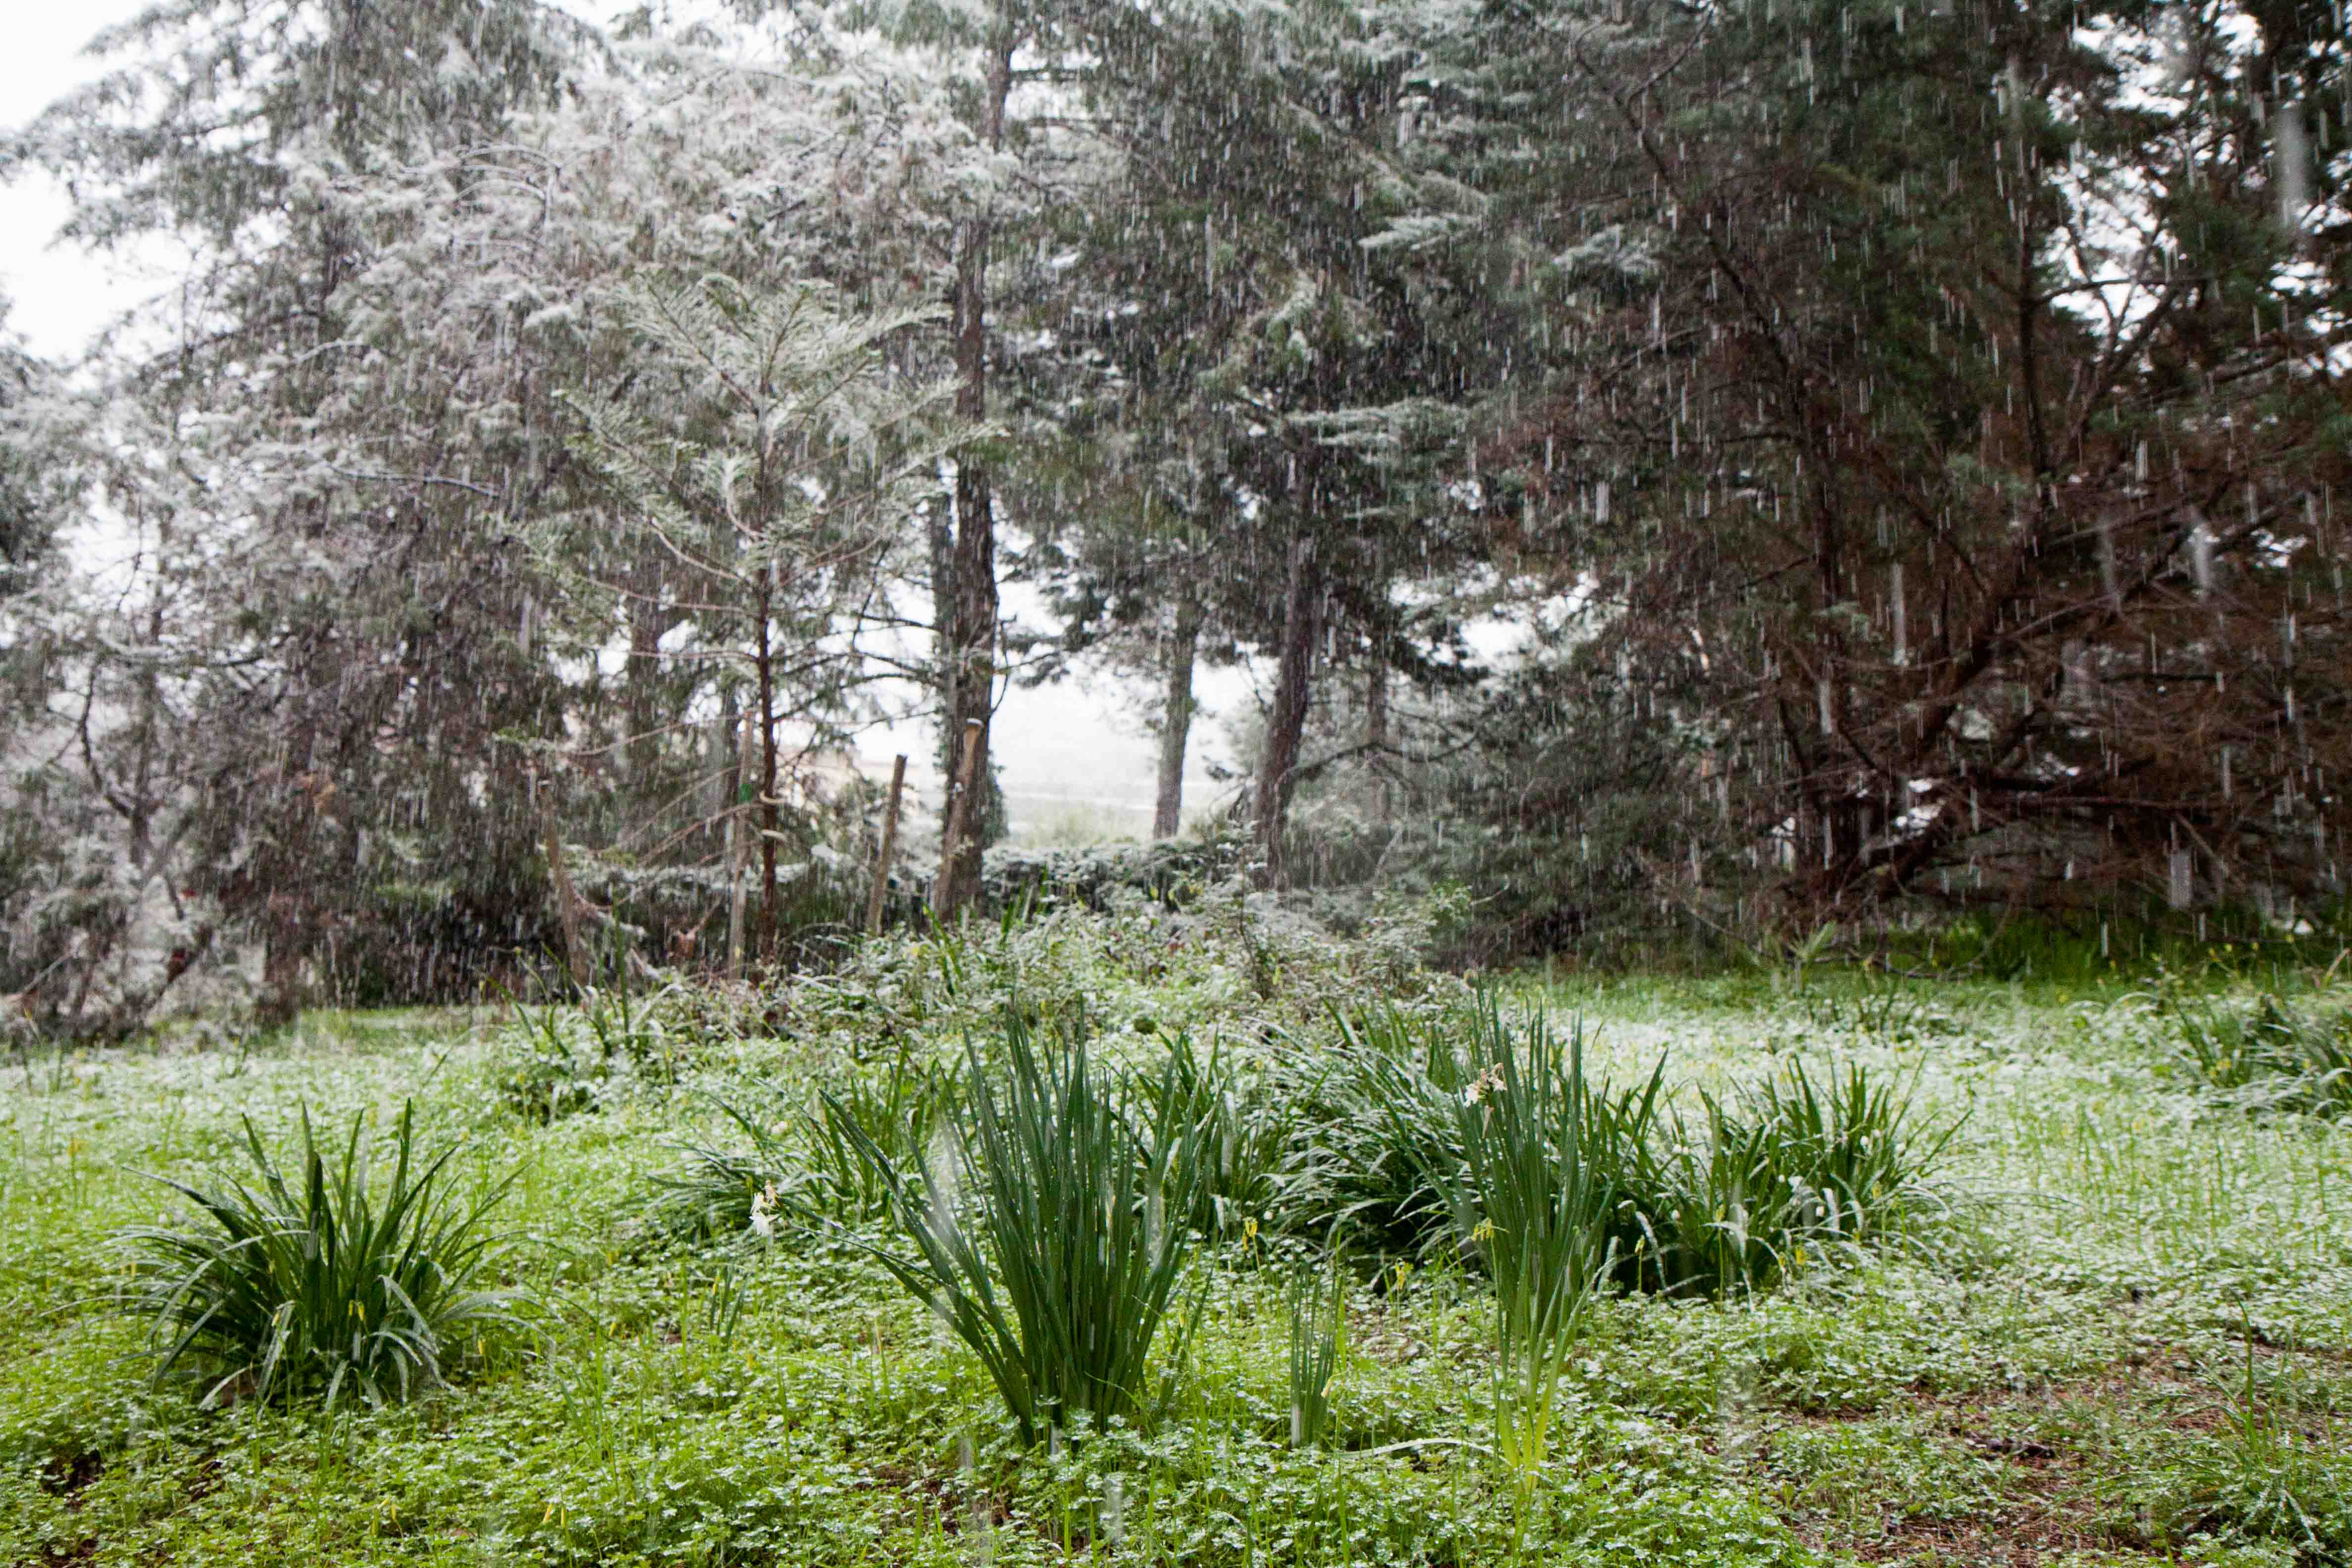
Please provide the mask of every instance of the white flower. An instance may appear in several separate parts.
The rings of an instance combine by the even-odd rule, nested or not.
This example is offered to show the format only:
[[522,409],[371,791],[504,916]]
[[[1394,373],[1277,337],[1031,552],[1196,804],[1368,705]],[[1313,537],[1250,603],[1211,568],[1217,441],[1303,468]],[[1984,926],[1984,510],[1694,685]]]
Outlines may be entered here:
[[777,1211],[780,1205],[780,1198],[774,1183],[771,1180],[763,1189],[755,1194],[751,1207],[750,1223],[751,1230],[762,1238],[771,1238],[774,1236]]

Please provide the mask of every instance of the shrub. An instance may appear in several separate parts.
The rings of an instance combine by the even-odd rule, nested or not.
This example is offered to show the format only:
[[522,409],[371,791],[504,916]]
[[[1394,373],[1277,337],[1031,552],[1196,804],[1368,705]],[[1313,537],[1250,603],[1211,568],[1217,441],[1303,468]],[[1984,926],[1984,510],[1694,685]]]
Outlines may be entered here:
[[1002,844],[988,850],[983,858],[982,898],[992,910],[1043,909],[1073,904],[1097,910],[1108,908],[1121,891],[1175,907],[1197,903],[1205,889],[1238,876],[1246,857],[1246,839],[1232,828],[1215,825],[1181,837],[1150,843],[1097,844],[1074,847]]
[[963,1088],[971,1124],[947,1157],[915,1174],[844,1112],[839,1124],[888,1196],[889,1209],[914,1252],[876,1251],[880,1262],[975,1351],[1028,1443],[1079,1416],[1150,1418],[1166,1401],[1147,1402],[1147,1361],[1190,1251],[1189,1227],[1164,1217],[1192,1213],[1203,1179],[1200,1107],[1178,1088],[1172,1059],[1150,1093],[1107,1075],[1090,1060],[1082,1026],[1070,1026],[1041,1054],[1020,1011],[1009,1008],[1001,1026],[1002,1063],[992,1073],[976,1044],[968,1044]]
[[444,1180],[456,1145],[425,1157],[415,1147],[413,1106],[404,1106],[394,1134],[396,1154],[389,1184],[378,1195],[362,1142],[365,1115],[355,1116],[338,1163],[331,1165],[304,1111],[299,1189],[289,1187],[248,1118],[243,1125],[257,1185],[223,1176],[211,1189],[155,1176],[194,1204],[205,1223],[133,1227],[121,1233],[137,1257],[121,1301],[129,1311],[153,1321],[160,1379],[184,1368],[211,1379],[205,1402],[234,1394],[264,1399],[320,1392],[330,1407],[348,1388],[373,1405],[444,1382],[449,1346],[514,1321],[512,1293],[479,1288],[493,1262],[493,1239],[482,1227],[486,1213],[504,1192],[503,1182],[472,1202],[458,1203]]

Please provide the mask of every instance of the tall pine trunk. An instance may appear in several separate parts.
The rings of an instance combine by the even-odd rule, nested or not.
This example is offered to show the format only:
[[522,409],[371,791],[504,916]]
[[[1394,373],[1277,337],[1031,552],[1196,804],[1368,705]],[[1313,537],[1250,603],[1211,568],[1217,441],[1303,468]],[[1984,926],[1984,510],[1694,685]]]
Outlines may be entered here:
[[777,796],[778,769],[772,621],[773,603],[773,567],[763,562],[758,568],[756,662],[761,783],[759,812],[762,889],[762,945],[771,956],[776,951],[779,925],[776,845],[780,828]]
[[[1000,601],[995,575],[992,485],[988,467],[980,454],[968,450],[959,457],[946,612],[944,720],[948,795],[933,910],[942,918],[951,917],[979,898],[981,879],[982,800],[989,767],[989,732],[994,691],[995,637]],[[985,416],[985,253],[989,226],[983,219],[969,223],[958,267],[954,325],[959,380],[956,409],[960,417],[976,421]],[[968,746],[977,751],[969,788],[961,776]]]
[[1153,829],[1154,838],[1174,837],[1181,826],[1183,773],[1193,708],[1193,674],[1198,641],[1204,616],[1198,596],[1189,591],[1179,599],[1168,649]]
[[664,607],[664,589],[659,563],[648,557],[631,574],[625,604],[630,651],[625,672],[625,721],[627,730],[625,752],[630,771],[629,788],[646,801],[656,796],[654,774],[659,763],[662,729],[660,639],[668,627]]
[[1289,885],[1283,843],[1305,723],[1310,700],[1315,651],[1322,637],[1323,599],[1322,580],[1311,535],[1293,542],[1287,563],[1283,629],[1274,703],[1256,782],[1253,822],[1267,887],[1279,889]]
[[[947,643],[942,672],[948,791],[933,909],[941,919],[950,918],[977,900],[981,891],[982,832],[993,700],[999,595],[995,573],[992,482],[985,455],[969,447],[958,456],[950,577],[943,610]],[[992,222],[984,215],[966,220],[960,234],[951,319],[958,386],[954,408],[959,418],[977,424],[987,416],[987,251],[992,237]],[[981,134],[992,148],[1001,148],[1012,75],[1013,35],[1002,29],[991,47]],[[968,746],[976,749],[969,788],[961,777]]]

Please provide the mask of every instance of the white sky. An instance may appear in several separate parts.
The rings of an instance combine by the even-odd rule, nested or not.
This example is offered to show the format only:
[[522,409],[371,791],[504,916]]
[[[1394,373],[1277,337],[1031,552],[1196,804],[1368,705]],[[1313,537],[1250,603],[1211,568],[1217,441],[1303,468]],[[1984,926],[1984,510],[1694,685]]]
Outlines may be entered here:
[[[119,268],[74,247],[50,247],[48,241],[68,214],[64,191],[42,174],[28,174],[0,189],[0,284],[14,303],[8,324],[37,353],[52,358],[73,357],[103,322],[138,295],[136,281],[118,277]],[[98,73],[98,65],[79,53],[96,31],[138,14],[138,0],[86,0],[78,5],[25,4],[10,7],[6,47],[0,50],[0,125],[19,126],[72,87]]]
[[[999,712],[995,747],[1016,827],[1053,815],[1056,801],[1082,802],[1125,811],[1139,826],[1148,826],[1155,766],[1153,742],[1139,729],[1136,694],[1115,683],[1097,679],[1010,693]],[[61,361],[77,357],[101,326],[162,282],[135,267],[50,241],[68,213],[65,193],[45,175],[28,174],[0,188],[0,286],[13,304],[7,324],[37,355]],[[9,6],[6,47],[0,49],[0,125],[18,126],[101,68],[79,52],[95,33],[139,14],[146,0],[87,0],[72,6],[20,2]],[[1196,724],[1187,785],[1188,805],[1208,805],[1213,790],[1201,763],[1203,750],[1220,750],[1217,719],[1250,702],[1248,682],[1235,672],[1202,671],[1200,694],[1208,710]],[[932,742],[923,729],[873,733],[860,749],[886,773],[893,752],[908,752],[919,784],[928,771]]]

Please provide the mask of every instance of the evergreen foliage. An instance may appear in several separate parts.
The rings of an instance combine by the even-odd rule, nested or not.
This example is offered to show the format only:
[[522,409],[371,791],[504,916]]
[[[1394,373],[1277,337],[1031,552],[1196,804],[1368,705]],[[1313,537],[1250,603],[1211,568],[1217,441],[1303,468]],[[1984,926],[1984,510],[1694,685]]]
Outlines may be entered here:
[[[956,795],[899,903],[959,910],[998,890],[976,848],[1002,826],[988,732],[1004,685],[1098,659],[1141,676],[1161,748],[1156,837],[1176,831],[1202,668],[1244,665],[1264,685],[1240,731],[1250,878],[1274,890],[1349,879],[1475,889],[1484,913],[1463,954],[1751,950],[1831,919],[1883,923],[2000,900],[2087,919],[2246,902],[2289,929],[2341,899],[2347,674],[2343,587],[2346,45],[2326,8],[1761,0],[1720,11],[1529,3],[1118,10],[894,5],[594,28],[527,0],[384,6],[173,0],[96,40],[108,72],[8,135],[5,162],[68,181],[74,242],[184,241],[186,271],[95,345],[80,384],[12,356],[0,396],[0,554],[14,793],[5,973],[46,1028],[119,1035],[166,994],[163,953],[210,969],[256,946],[266,1011],[314,996],[451,996],[513,974],[581,916],[547,846],[726,889],[758,848],[754,963],[812,952],[777,862],[872,852],[877,792],[819,780],[859,724],[934,717],[950,775],[978,733],[973,796]],[[100,590],[49,548],[88,526],[123,534],[124,578]],[[1019,625],[1001,589],[1020,579],[1055,624]]]

